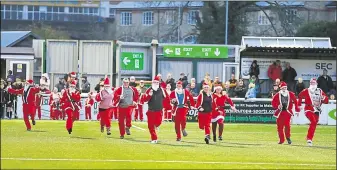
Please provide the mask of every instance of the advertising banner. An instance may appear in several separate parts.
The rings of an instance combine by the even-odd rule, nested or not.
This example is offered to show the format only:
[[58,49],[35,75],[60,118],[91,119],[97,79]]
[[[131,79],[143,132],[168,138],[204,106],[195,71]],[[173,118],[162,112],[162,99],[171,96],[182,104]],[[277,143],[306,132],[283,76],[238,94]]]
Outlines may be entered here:
[[[310,60],[290,59],[280,59],[282,68],[283,71],[285,68],[285,62],[289,62],[292,67],[296,70],[297,74],[296,80],[300,77],[302,77],[304,81],[305,80],[309,80],[314,77],[317,78],[323,73],[323,69],[327,69],[328,71],[328,75],[333,79],[331,80],[336,81],[336,61],[334,60]],[[253,60],[257,60],[258,66],[259,64],[260,73],[259,78],[262,79],[269,79],[268,76],[268,69],[271,64],[277,60],[274,58],[242,58],[241,61],[241,75],[243,79],[249,79],[249,70]]]

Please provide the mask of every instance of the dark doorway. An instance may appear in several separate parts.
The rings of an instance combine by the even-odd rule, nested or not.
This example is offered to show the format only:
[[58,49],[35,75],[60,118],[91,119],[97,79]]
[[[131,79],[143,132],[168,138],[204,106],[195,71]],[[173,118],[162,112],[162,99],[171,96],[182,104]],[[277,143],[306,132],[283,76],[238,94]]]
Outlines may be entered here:
[[6,71],[7,73],[6,66],[6,60],[5,59],[1,59],[1,63],[0,67],[1,65],[0,71],[1,75],[1,79],[6,80]]
[[23,82],[24,81],[26,80],[27,72],[27,64],[19,63],[13,63],[13,75],[17,76],[16,77],[16,78],[20,78]]

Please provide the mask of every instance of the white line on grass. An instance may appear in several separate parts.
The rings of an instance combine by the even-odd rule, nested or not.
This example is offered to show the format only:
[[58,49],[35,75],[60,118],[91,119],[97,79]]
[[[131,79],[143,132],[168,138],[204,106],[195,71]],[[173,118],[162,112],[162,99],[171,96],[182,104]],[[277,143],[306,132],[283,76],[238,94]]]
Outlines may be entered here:
[[295,166],[313,166],[332,167],[336,167],[336,164],[312,164],[292,163],[280,163],[254,162],[218,162],[198,161],[192,161],[166,160],[124,160],[104,159],[69,159],[63,158],[65,159],[57,158],[1,158],[1,160],[9,160],[30,161],[60,161],[89,162],[132,162],[153,163],[178,163],[199,164],[231,164],[252,165],[274,165]]
[[131,126],[133,127],[140,130],[144,131],[146,130],[142,128],[134,125]]

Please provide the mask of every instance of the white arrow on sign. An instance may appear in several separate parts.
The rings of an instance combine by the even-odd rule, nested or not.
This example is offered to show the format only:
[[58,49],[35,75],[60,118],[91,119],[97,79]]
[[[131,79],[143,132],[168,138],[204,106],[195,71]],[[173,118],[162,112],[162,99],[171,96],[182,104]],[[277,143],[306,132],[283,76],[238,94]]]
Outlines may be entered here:
[[220,54],[220,52],[218,48],[215,49],[217,50],[213,53],[217,56],[221,55]]
[[165,51],[166,54],[169,54],[173,52],[173,50],[167,49]]
[[130,59],[129,61],[127,57],[124,57],[123,62],[125,65],[128,65],[129,62],[131,62]]

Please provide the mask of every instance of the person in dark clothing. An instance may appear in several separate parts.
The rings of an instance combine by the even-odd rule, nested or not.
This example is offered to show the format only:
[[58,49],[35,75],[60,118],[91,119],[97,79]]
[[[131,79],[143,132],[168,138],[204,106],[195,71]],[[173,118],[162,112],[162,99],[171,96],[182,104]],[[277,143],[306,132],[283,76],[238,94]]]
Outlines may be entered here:
[[242,79],[239,79],[239,83],[238,84],[234,90],[235,94],[235,97],[241,98],[245,98],[245,93],[246,95],[247,90]]
[[4,82],[2,81],[1,80],[0,89],[0,116],[2,120],[4,118],[5,110],[6,102],[7,104],[6,100],[5,95],[6,97],[7,93],[4,88],[5,86]]
[[134,76],[131,76],[130,79],[129,86],[136,87],[138,86],[138,83],[137,85],[136,80]]
[[90,91],[90,84],[87,79],[87,76],[82,76],[81,92],[82,93],[89,93]]
[[186,74],[182,73],[181,72],[179,81],[182,81],[183,89],[185,89],[188,84],[187,78],[188,77],[184,75]]
[[196,84],[195,83],[191,83],[190,87],[186,89],[188,90],[189,90],[189,91],[192,95],[193,97],[197,97],[199,95],[200,91],[196,86]]
[[63,78],[59,78],[59,82],[54,86],[58,89],[58,92],[62,92],[60,91],[65,88],[64,78],[63,80]]
[[269,98],[273,98],[275,94],[279,92],[279,86],[276,84],[273,85],[273,91],[272,89],[269,93]]
[[16,102],[16,100],[17,96],[13,94],[7,92],[5,97],[6,101],[6,114],[7,112],[6,116],[10,119],[12,118],[13,110],[14,112],[13,106],[14,108],[14,102]]
[[297,75],[297,73],[294,68],[291,67],[289,62],[287,62],[286,65],[286,67],[282,74],[282,80],[286,83],[288,87],[286,88],[290,91],[295,92],[295,85],[296,83],[295,78]]
[[172,91],[176,89],[176,86],[175,79],[173,79],[171,74],[170,72],[167,76],[166,84],[170,84],[171,86],[170,90]]
[[[12,86],[13,89],[22,89],[23,87],[23,86],[22,82],[20,78],[16,78],[16,82],[13,83]],[[14,105],[14,116],[16,120],[17,118],[17,99],[18,95],[14,95],[13,93],[14,99],[13,103]]]
[[298,95],[301,91],[305,89],[305,84],[304,86],[303,79],[302,78],[298,78],[298,81],[296,85],[296,95]]
[[332,78],[326,74],[329,72],[325,69],[323,71],[323,75],[322,75],[317,79],[317,83],[318,83],[317,87],[322,89],[324,93],[328,94],[327,93],[332,89],[333,89],[333,85]]
[[249,71],[249,73],[250,77],[254,75],[257,79],[258,79],[260,72],[259,65],[257,65],[257,60],[254,60],[251,65]]
[[11,70],[8,70],[7,81],[10,77],[10,79],[13,84],[16,79],[16,76],[14,75],[13,74]]
[[94,90],[98,93],[100,92],[101,88],[105,87],[104,86],[104,78],[101,78],[99,83],[95,86]]

